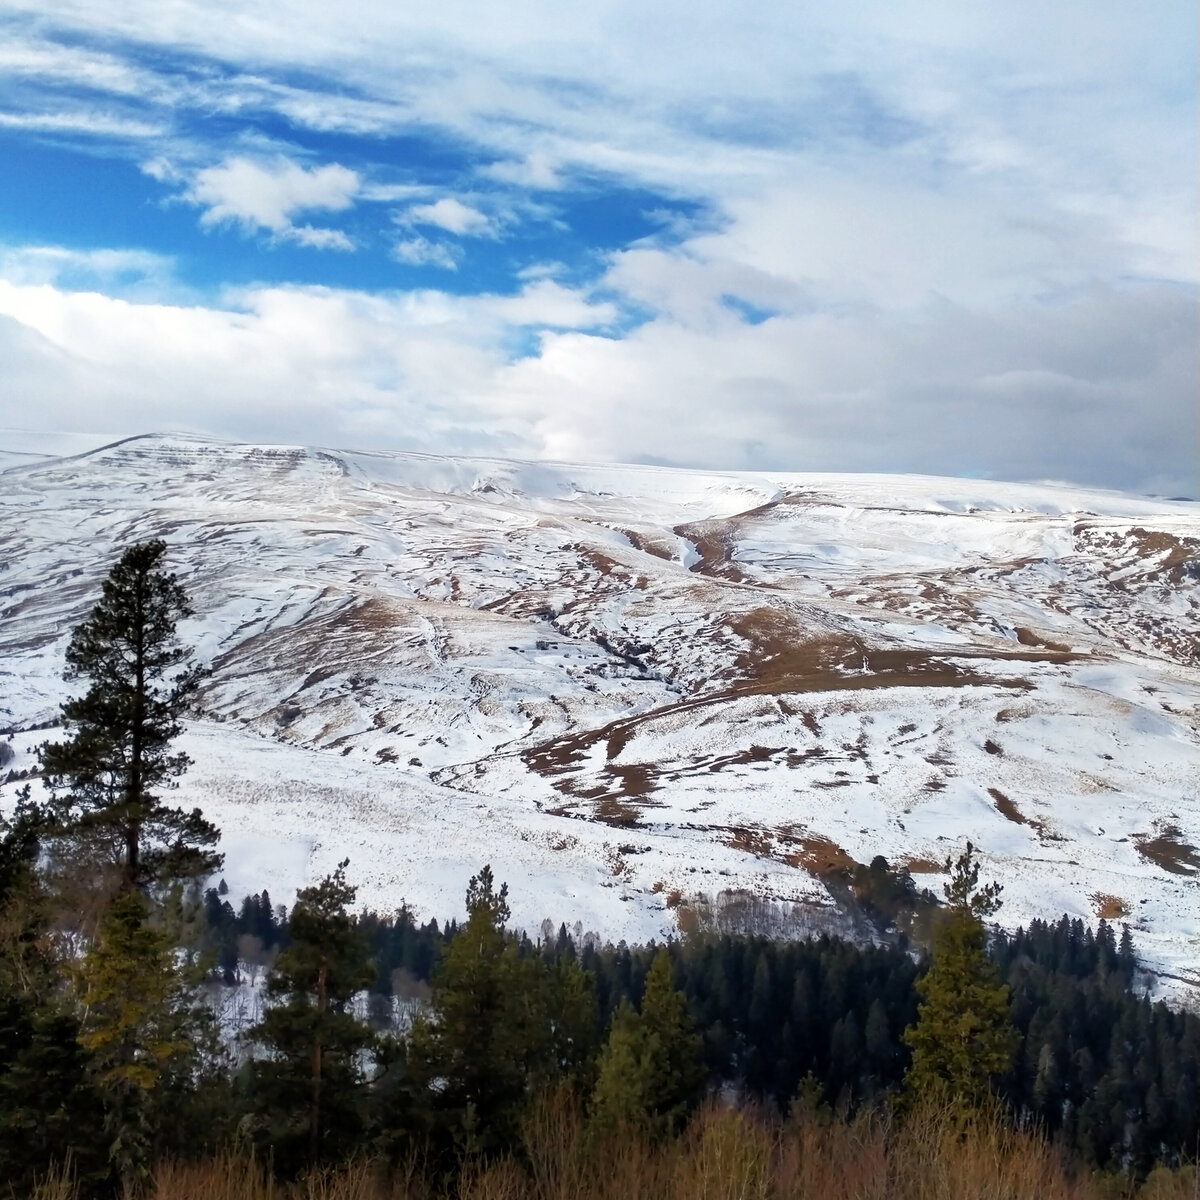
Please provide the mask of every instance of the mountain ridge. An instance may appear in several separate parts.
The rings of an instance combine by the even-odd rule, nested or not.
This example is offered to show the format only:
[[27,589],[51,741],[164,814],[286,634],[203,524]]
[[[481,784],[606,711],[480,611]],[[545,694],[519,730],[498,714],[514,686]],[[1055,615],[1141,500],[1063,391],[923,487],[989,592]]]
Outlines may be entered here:
[[[89,451],[0,471],[0,724],[24,730],[53,718],[65,694],[61,650],[122,544],[162,535],[199,615],[180,629],[214,671],[184,744],[197,762],[181,789],[225,828],[230,884],[285,895],[349,852],[367,903],[454,913],[464,879],[487,859],[511,885],[521,923],[578,918],[605,937],[660,937],[676,926],[667,897],[737,888],[786,904],[828,904],[817,863],[826,846],[859,863],[880,854],[926,872],[969,835],[1008,889],[1003,921],[1124,911],[1152,968],[1195,984],[1200,754],[1200,516],[1193,505],[1074,487],[908,476],[720,472],[246,445],[182,435],[141,435]],[[17,768],[31,765],[29,733],[16,737]]]

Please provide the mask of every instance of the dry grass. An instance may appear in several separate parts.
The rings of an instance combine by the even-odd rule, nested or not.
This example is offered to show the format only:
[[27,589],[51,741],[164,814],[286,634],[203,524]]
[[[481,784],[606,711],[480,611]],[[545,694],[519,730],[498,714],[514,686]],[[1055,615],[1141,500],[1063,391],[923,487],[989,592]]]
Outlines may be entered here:
[[[468,1160],[454,1177],[434,1184],[415,1161],[389,1178],[364,1163],[316,1174],[292,1184],[273,1184],[255,1161],[231,1154],[201,1164],[160,1166],[144,1194],[144,1200],[1036,1200],[1108,1200],[1117,1195],[1145,1200],[1190,1200],[1194,1195],[1195,1169],[1156,1172],[1140,1190],[1071,1170],[1057,1151],[1034,1133],[1014,1131],[997,1115],[963,1127],[942,1110],[925,1106],[903,1121],[867,1112],[848,1122],[801,1104],[787,1121],[711,1103],[701,1110],[678,1140],[657,1147],[627,1130],[604,1140],[593,1137],[572,1097],[557,1093],[534,1106],[512,1155],[490,1160]],[[37,1189],[32,1200],[82,1200],[59,1178]]]
[[1194,875],[1200,872],[1200,856],[1194,846],[1182,840],[1181,830],[1173,824],[1163,824],[1154,835],[1146,834],[1134,835],[1133,840],[1138,851],[1147,859],[1170,873],[1182,875]]
[[903,865],[911,875],[923,874],[933,874],[942,873],[944,863],[927,857],[914,857],[906,859]]
[[857,863],[844,849],[830,839],[822,836],[812,836],[799,839],[798,848],[785,855],[785,861],[791,866],[801,868],[820,879],[852,871]]
[[1008,820],[1019,825],[1027,825],[1032,824],[1011,799],[997,788],[989,787],[987,791],[994,801],[996,809]]
[[1017,627],[1016,633],[1019,644],[1030,647],[1044,649],[1064,654],[1070,653],[1071,647],[1065,644],[1055,642],[1039,635],[1024,627]]
[[1096,892],[1090,897],[1096,917],[1107,921],[1118,920],[1128,916],[1131,910],[1129,906],[1122,898],[1108,893]]
[[773,849],[773,842],[770,836],[761,830],[742,827],[735,827],[724,840],[724,844],[732,849],[762,857],[769,857]]

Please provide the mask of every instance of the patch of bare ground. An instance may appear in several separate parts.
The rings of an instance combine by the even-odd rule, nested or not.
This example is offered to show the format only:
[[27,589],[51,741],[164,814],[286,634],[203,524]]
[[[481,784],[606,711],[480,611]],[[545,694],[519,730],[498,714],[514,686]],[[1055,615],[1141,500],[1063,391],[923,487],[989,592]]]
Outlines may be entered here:
[[1200,872],[1200,856],[1195,847],[1183,840],[1182,832],[1175,824],[1165,823],[1160,825],[1154,834],[1135,834],[1132,839],[1138,851],[1148,860],[1168,872],[1181,875],[1194,875]]
[[1131,910],[1127,903],[1120,897],[1106,893],[1098,892],[1091,895],[1093,910],[1097,918],[1108,921],[1118,920],[1127,917]]
[[1062,837],[1053,831],[1041,820],[1027,817],[1010,797],[997,788],[990,786],[987,790],[998,812],[1008,820],[1019,825],[1027,826],[1033,830],[1041,841],[1046,842],[1063,841]]
[[994,787],[990,787],[986,790],[992,798],[996,808],[1007,820],[1019,825],[1029,825],[1033,824],[1024,815],[1013,801],[1001,791]]
[[999,709],[994,716],[997,723],[1007,723],[1012,721],[1025,719],[1032,715],[1034,710],[1022,707],[1007,707]]
[[850,633],[826,631],[815,637],[791,611],[763,606],[729,616],[728,627],[748,644],[734,664],[745,691],[774,693],[857,690],[907,686],[926,687],[1000,686],[1026,690],[1030,686],[1026,681],[988,676],[966,664],[964,660],[1002,659],[1040,662],[1043,656],[1037,652],[976,651],[957,647],[952,658],[924,648],[883,648],[871,646]]
[[763,830],[738,826],[732,829],[727,837],[723,840],[725,845],[733,849],[760,857],[769,857],[772,853],[774,844],[771,837]]
[[937,874],[942,872],[943,868],[942,863],[927,857],[910,857],[903,861],[904,868],[912,875],[923,874]]
[[1037,634],[1025,627],[1016,627],[1016,634],[1018,643],[1024,646],[1043,649],[1064,654],[1070,654],[1070,646],[1052,641]]
[[796,839],[795,847],[784,854],[784,861],[792,866],[806,870],[815,877],[823,880],[852,871],[857,863],[839,844],[824,836],[807,836]]
[[617,797],[606,795],[598,800],[594,808],[594,819],[616,828],[629,829],[638,827],[641,823],[639,809],[633,805],[624,802]]
[[666,541],[660,532],[656,535],[629,528],[622,528],[617,530],[629,539],[631,545],[640,552],[671,562],[675,556],[675,547]]

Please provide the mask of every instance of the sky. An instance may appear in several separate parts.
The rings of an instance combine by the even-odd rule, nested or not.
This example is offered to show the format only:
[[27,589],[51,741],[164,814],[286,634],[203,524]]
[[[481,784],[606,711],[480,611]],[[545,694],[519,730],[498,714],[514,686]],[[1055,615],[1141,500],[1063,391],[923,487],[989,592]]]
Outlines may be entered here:
[[400,4],[384,0],[242,0],[0,0],[0,428],[111,435],[180,430],[243,441],[736,469],[906,472],[1089,484],[1171,496],[1200,495],[1200,336],[1197,120],[1197,11],[1193,0],[1123,1],[842,0],[838,3],[701,0]]

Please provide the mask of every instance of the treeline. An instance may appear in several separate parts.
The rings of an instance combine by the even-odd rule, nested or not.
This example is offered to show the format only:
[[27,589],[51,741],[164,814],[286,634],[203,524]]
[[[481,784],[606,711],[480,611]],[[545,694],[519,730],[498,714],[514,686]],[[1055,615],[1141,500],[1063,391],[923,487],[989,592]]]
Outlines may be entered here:
[[[1193,1150],[1200,1132],[1200,1017],[1148,1000],[1136,987],[1137,959],[1127,926],[1119,937],[1105,920],[1096,929],[1064,916],[1057,924],[1038,921],[1015,933],[991,932],[988,953],[1011,994],[1011,1021],[1020,1041],[1011,1069],[994,1082],[1018,1123],[1033,1123],[1094,1166],[1145,1173],[1157,1162],[1177,1162]],[[846,1113],[884,1102],[899,1092],[912,1055],[902,1034],[917,1018],[916,981],[929,964],[902,939],[883,945],[861,945],[826,936],[798,943],[753,936],[705,936],[667,945],[674,978],[699,1032],[707,1088],[767,1103],[784,1113],[804,1087]],[[404,999],[426,996],[447,945],[459,934],[456,921],[418,923],[410,911],[391,915],[364,913],[356,919],[367,943],[372,975],[367,992],[389,1001],[398,985]],[[592,1043],[597,1045],[622,1002],[639,1005],[657,947],[578,945],[563,923],[554,938],[535,945],[526,935],[513,935],[519,956],[575,962],[590,979],[597,1003]],[[289,942],[288,915],[276,912],[266,894],[246,898],[237,911],[211,889],[206,898],[211,945],[276,950]],[[236,957],[222,969],[227,983],[236,975]],[[367,1006],[376,1015],[392,1011],[381,1004]]]

